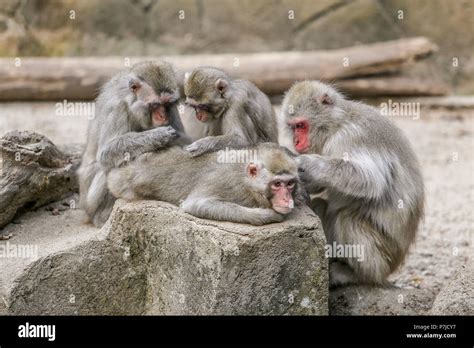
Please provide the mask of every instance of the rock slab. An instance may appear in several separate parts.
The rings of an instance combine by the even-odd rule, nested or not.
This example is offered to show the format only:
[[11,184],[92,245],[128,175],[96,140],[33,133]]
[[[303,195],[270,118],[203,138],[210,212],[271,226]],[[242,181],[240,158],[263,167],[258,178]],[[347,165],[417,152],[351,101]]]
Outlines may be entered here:
[[[101,230],[83,232],[88,236],[74,243],[55,243],[62,246],[24,264],[8,277],[0,278],[1,313],[8,314],[105,315],[175,315],[233,314],[248,315],[283,315],[287,314],[328,315],[327,260],[324,255],[325,237],[319,220],[308,207],[297,211],[284,222],[260,227],[199,219],[184,213],[177,207],[163,202],[141,201],[130,203],[118,201],[109,221]],[[56,225],[53,239],[62,239],[61,226]],[[28,230],[22,233],[21,243],[28,243],[28,234],[35,231]],[[74,225],[68,227],[64,226],[64,236],[74,232]],[[14,234],[11,239],[0,243],[16,243]],[[7,267],[0,259],[0,271]]]

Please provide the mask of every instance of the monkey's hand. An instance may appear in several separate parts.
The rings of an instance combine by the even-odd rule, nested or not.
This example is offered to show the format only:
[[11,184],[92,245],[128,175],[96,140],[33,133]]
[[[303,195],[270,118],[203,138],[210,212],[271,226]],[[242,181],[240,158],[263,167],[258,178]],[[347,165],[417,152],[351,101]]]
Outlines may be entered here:
[[249,216],[249,220],[248,222],[253,225],[263,225],[267,224],[280,222],[284,220],[284,215],[278,213],[274,210],[272,209],[258,208],[250,208],[254,212],[253,216]]
[[214,147],[214,142],[210,138],[212,137],[207,137],[198,140],[189,145],[185,148],[191,155],[193,157],[199,156],[203,154],[211,151]]
[[319,155],[313,154],[311,155],[301,155],[296,158],[298,169],[299,176],[305,187],[309,192],[309,193],[313,193],[319,190],[326,185],[325,178],[328,165],[327,159]]
[[171,126],[168,126],[164,127],[160,127],[154,128],[151,132],[151,137],[152,141],[155,146],[156,149],[159,149],[170,144],[172,140],[173,140],[178,136],[178,132],[172,127]]

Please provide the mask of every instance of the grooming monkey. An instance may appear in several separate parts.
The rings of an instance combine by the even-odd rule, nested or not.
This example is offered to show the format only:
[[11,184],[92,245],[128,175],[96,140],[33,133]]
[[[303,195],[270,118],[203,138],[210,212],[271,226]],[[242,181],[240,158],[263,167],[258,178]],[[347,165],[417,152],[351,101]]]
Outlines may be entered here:
[[187,144],[176,105],[179,98],[179,94],[175,72],[170,64],[163,62],[143,62],[135,65],[128,71],[120,72],[112,78],[102,87],[101,92],[96,101],[96,116],[89,123],[86,147],[78,173],[80,188],[80,205],[85,211],[90,221],[97,226],[104,224],[111,212],[115,199],[107,190],[106,176],[110,169],[132,160],[142,153],[156,150],[174,144]]
[[328,198],[326,211],[322,220],[329,245],[334,242],[344,245],[362,245],[365,249],[366,260],[360,262],[353,258],[336,259],[330,266],[330,282],[333,286],[354,283],[385,284],[387,278],[403,261],[416,233],[423,211],[424,193],[423,182],[418,162],[408,140],[399,129],[373,107],[347,100],[333,88],[316,81],[306,81],[295,84],[287,93],[281,106],[284,117],[293,134],[294,146],[297,152],[308,155],[299,156],[297,161],[301,169],[300,178],[310,194],[325,187]]
[[195,141],[186,148],[193,156],[198,156],[204,153],[215,151],[226,148],[242,148],[264,142],[277,142],[278,138],[275,113],[268,97],[249,81],[238,79],[233,79],[224,72],[216,68],[208,67],[200,67],[185,75],[184,86],[185,104],[195,110],[195,117],[205,124],[204,138]]
[[[299,186],[297,166],[295,161],[284,148],[280,148],[277,144],[263,143],[255,147],[256,155],[251,163],[220,163],[216,152],[193,157],[186,151],[178,147],[173,147],[153,153],[145,153],[126,166],[112,169],[108,177],[108,186],[113,195],[127,200],[152,199],[164,201],[181,206],[185,212],[201,218],[259,225],[283,221],[284,215],[291,212],[295,205],[306,203],[306,192]],[[251,148],[239,151],[251,151]]]

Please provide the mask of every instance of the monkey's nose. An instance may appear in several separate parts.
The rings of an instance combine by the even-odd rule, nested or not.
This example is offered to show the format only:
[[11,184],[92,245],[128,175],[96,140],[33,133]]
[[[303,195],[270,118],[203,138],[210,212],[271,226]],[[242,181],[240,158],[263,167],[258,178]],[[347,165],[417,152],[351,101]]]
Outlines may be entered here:
[[169,103],[171,99],[171,96],[169,95],[163,95],[159,97],[159,101],[163,104]]

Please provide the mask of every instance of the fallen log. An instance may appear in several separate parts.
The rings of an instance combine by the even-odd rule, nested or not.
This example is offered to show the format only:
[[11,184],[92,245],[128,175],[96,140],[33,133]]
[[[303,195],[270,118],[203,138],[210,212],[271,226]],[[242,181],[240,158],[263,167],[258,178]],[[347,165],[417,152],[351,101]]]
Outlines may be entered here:
[[[165,56],[159,58],[172,62],[180,71],[187,71],[195,67],[204,65],[220,67],[233,75],[251,80],[266,93],[271,95],[283,93],[297,80],[316,79],[331,81],[345,78],[397,72],[403,67],[427,56],[437,50],[437,46],[424,36],[364,45],[359,45],[335,50],[278,52],[241,54]],[[60,100],[64,99],[87,100],[95,98],[101,85],[116,72],[138,61],[154,59],[156,57],[136,57],[132,58],[110,57],[72,57],[68,58],[23,58],[19,61],[12,58],[0,58],[0,100]]]
[[351,97],[366,97],[389,96],[436,96],[445,95],[448,91],[447,85],[440,81],[431,79],[425,79],[402,77],[395,77],[388,76],[384,77],[376,77],[352,79],[337,81],[334,85],[344,93]]
[[0,228],[4,227],[19,213],[27,209],[34,209],[45,204],[58,200],[78,191],[78,184],[75,172],[80,162],[81,146],[69,146],[62,149],[57,148],[49,139],[37,133],[28,131],[13,131],[4,135],[0,140]]

